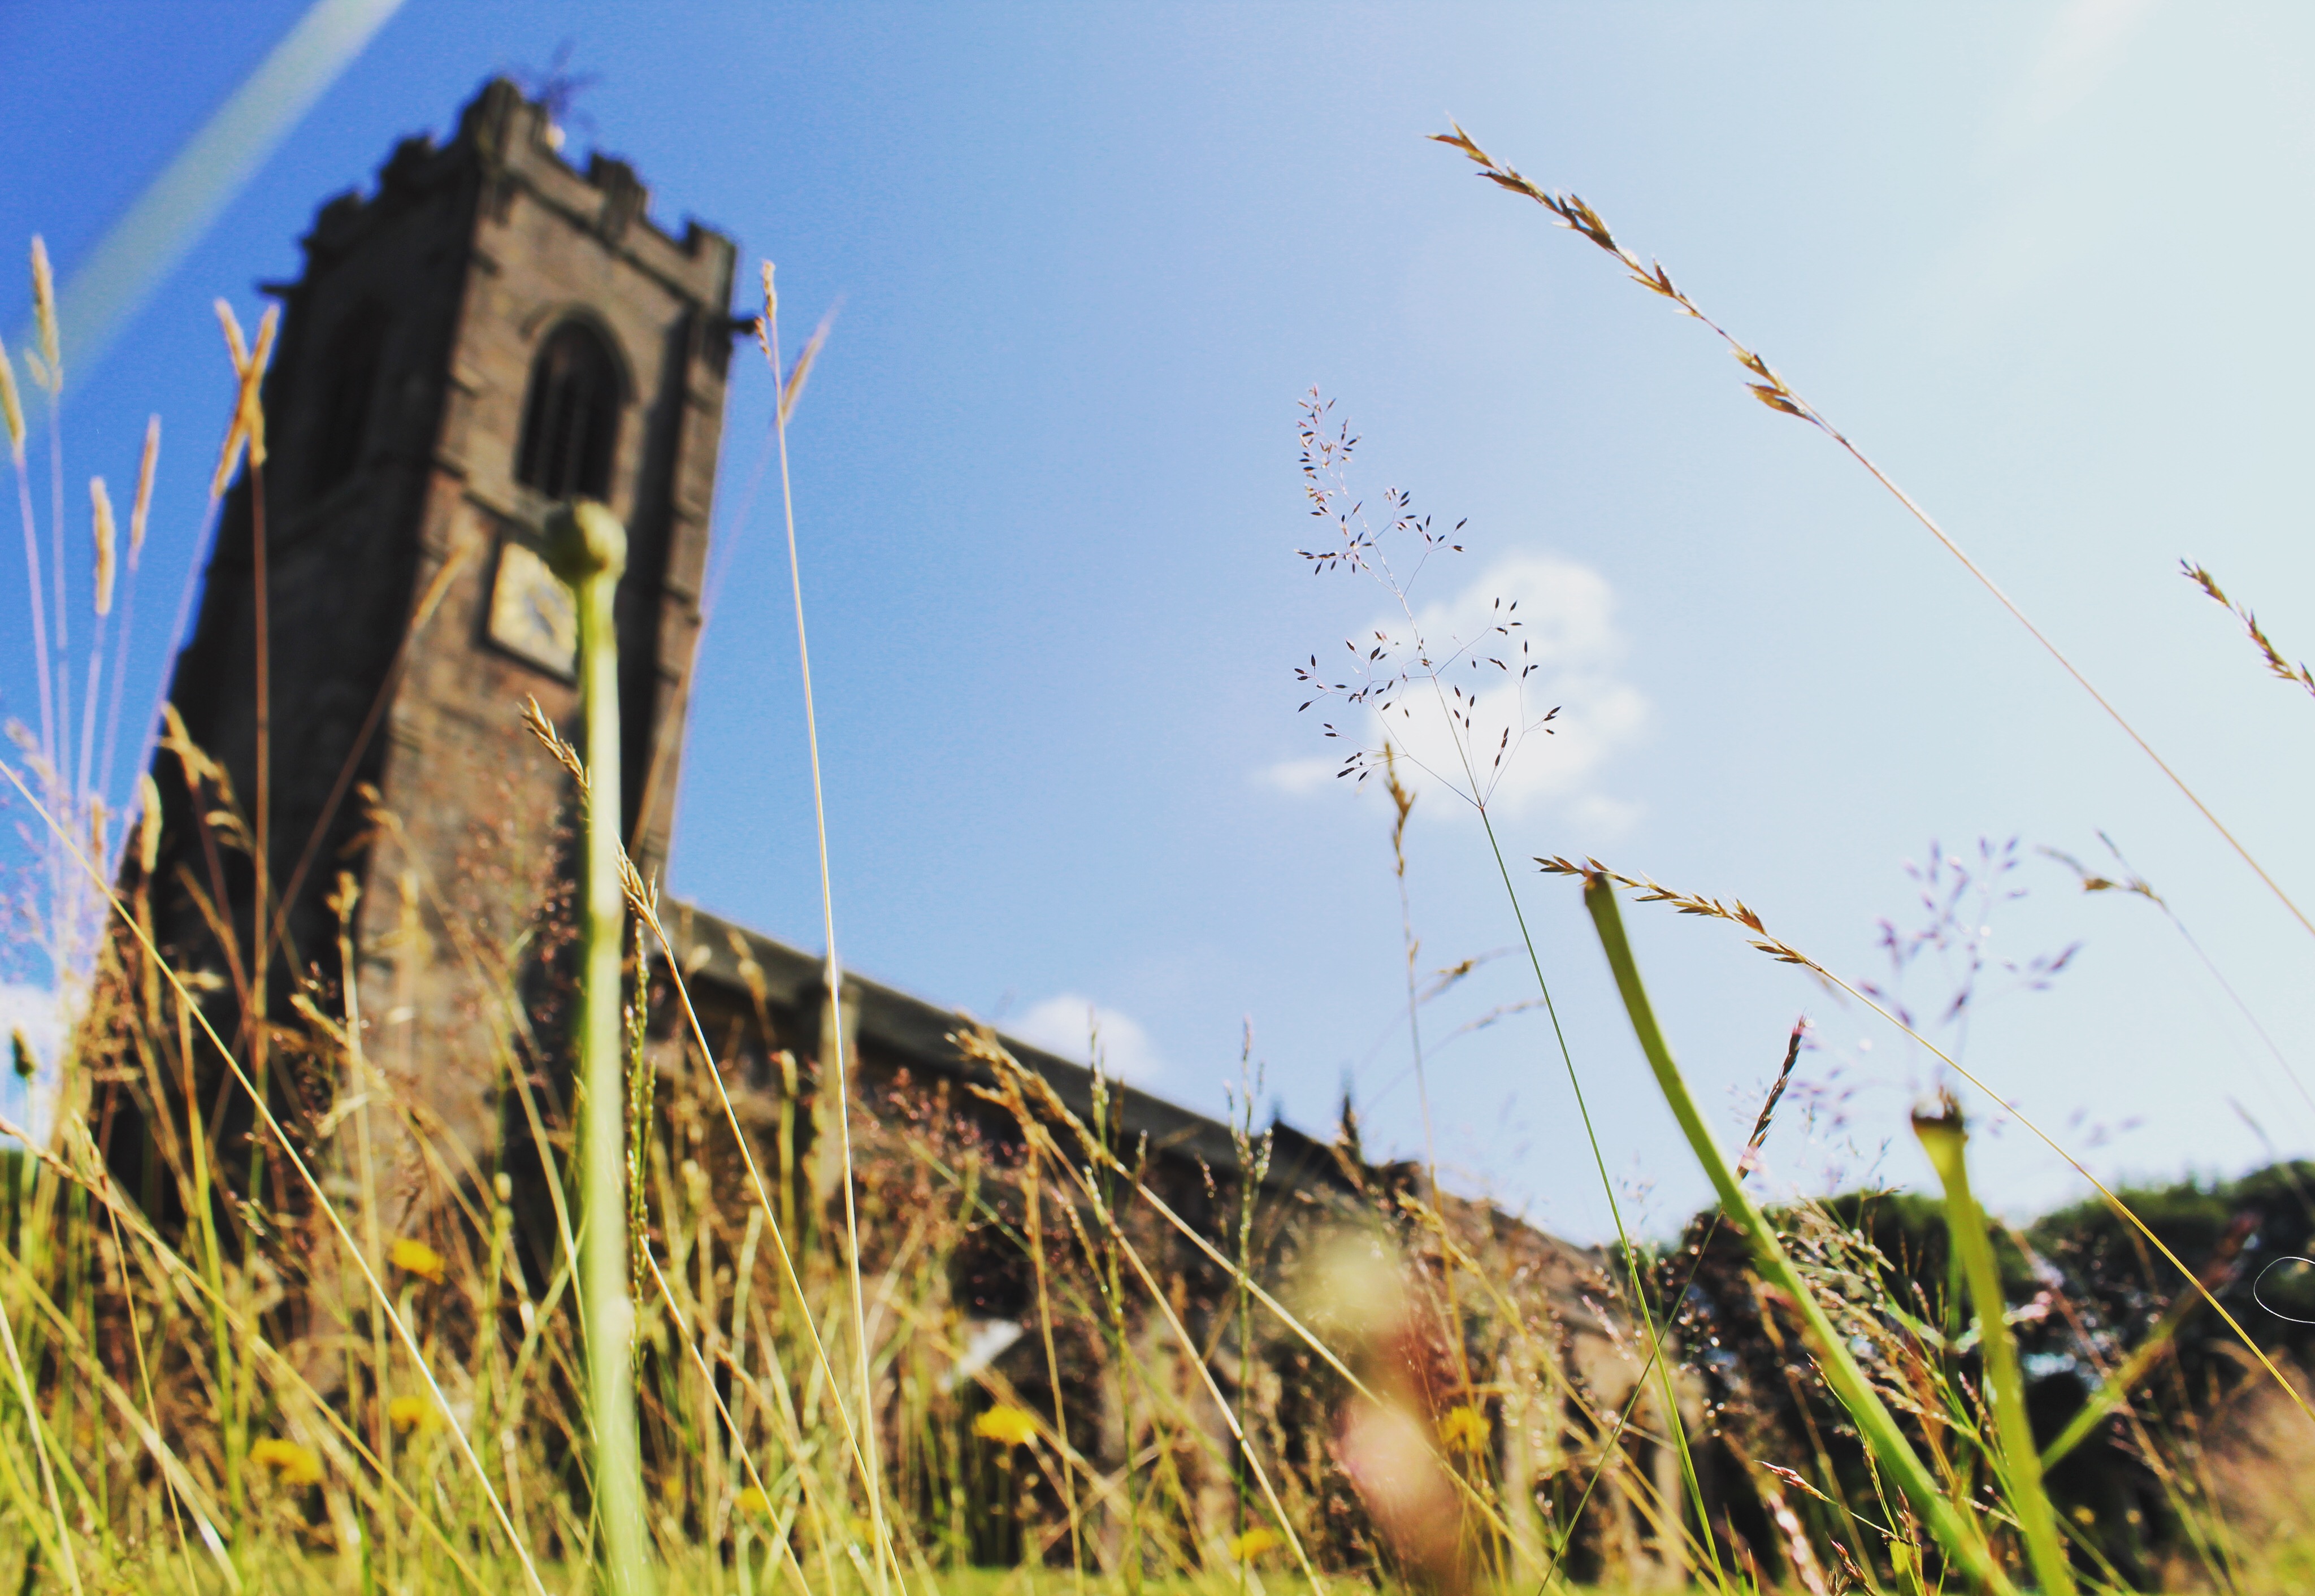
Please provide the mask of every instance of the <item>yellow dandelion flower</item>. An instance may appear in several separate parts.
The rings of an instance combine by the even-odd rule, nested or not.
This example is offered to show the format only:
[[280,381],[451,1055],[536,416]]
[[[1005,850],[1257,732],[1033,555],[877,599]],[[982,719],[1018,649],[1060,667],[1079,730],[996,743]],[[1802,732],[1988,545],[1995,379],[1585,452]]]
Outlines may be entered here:
[[1035,1419],[1025,1409],[1008,1405],[999,1405],[976,1416],[972,1430],[976,1435],[1008,1447],[1028,1444],[1035,1439],[1037,1431]]
[[1232,1561],[1249,1565],[1281,1544],[1281,1538],[1267,1526],[1256,1526],[1233,1538],[1225,1544]]
[[388,1420],[397,1430],[406,1433],[422,1427],[431,1427],[438,1416],[438,1410],[430,1399],[414,1395],[406,1395],[394,1398],[387,1404],[386,1414]]
[[284,1484],[301,1486],[318,1484],[324,1477],[323,1463],[313,1450],[298,1443],[281,1438],[264,1438],[252,1446],[249,1456],[252,1462],[274,1471]]
[[1443,1442],[1451,1449],[1475,1453],[1486,1451],[1492,1432],[1489,1421],[1476,1406],[1465,1404],[1450,1410],[1439,1422],[1439,1432]]
[[762,1490],[756,1486],[750,1485],[739,1492],[735,1499],[735,1506],[741,1512],[769,1519],[773,1515],[770,1501]]
[[422,1241],[403,1237],[393,1241],[387,1257],[394,1267],[434,1284],[440,1284],[444,1281],[447,1262],[441,1255]]

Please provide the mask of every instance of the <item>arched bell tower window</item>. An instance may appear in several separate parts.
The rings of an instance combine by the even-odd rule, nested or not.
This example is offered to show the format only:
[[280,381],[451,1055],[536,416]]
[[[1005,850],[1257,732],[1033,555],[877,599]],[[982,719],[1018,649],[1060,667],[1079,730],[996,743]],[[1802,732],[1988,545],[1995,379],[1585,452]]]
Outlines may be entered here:
[[553,500],[608,497],[619,417],[620,385],[616,365],[600,335],[581,322],[565,321],[546,339],[533,366],[515,472],[517,480]]
[[312,457],[314,492],[325,492],[349,478],[359,464],[368,432],[374,393],[377,389],[387,317],[384,308],[368,302],[345,319],[330,345],[324,377],[326,385],[320,412],[320,425]]

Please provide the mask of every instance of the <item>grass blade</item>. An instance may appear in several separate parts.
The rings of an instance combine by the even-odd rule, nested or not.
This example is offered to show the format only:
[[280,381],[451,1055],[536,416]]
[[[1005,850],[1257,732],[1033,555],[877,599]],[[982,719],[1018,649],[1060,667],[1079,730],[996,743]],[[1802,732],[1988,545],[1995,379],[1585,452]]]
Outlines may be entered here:
[[1994,1400],[1995,1445],[1991,1451],[2038,1580],[2045,1592],[2071,1596],[2074,1589],[2069,1558],[2052,1514],[2033,1438],[2015,1343],[2007,1322],[2007,1304],[1983,1217],[1970,1189],[1965,1159],[1966,1133],[1958,1106],[1948,1097],[1938,1110],[1916,1113],[1912,1127],[1944,1185],[1948,1235],[1958,1252],[1981,1326],[1980,1341],[1986,1376]]

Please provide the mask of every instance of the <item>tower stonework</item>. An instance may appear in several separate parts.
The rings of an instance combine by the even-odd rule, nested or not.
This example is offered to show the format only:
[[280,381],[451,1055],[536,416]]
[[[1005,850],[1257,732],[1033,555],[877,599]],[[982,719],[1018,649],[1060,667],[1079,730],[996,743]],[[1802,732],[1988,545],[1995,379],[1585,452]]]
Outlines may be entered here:
[[[534,1105],[551,1138],[570,1123],[568,1039],[559,1029],[579,809],[573,782],[522,724],[528,699],[571,741],[580,742],[573,599],[545,567],[542,528],[555,505],[580,495],[602,500],[628,528],[628,561],[619,589],[624,835],[644,875],[662,875],[670,845],[732,341],[755,324],[730,315],[736,244],[696,223],[672,236],[650,219],[647,192],[625,162],[566,163],[548,111],[501,79],[483,85],[447,141],[404,140],[368,195],[347,192],[320,208],[297,281],[268,286],[285,311],[263,396],[270,459],[227,495],[192,634],[176,662],[168,696],[196,756],[166,737],[152,767],[164,803],[152,900],[157,938],[243,1069],[271,1059],[266,1087],[291,1137],[336,1145],[357,1107],[385,1099],[422,1122],[392,1153],[408,1176],[386,1203],[404,1214],[426,1178],[544,1168],[518,1146]],[[831,1034],[841,1033],[863,1127],[893,1105],[953,1103],[994,1137],[1011,1122],[969,1090],[996,1078],[956,1039],[976,1021],[850,971],[834,1002],[823,958],[672,900],[661,908],[684,996],[661,949],[647,948],[648,1047],[661,1081],[711,1062],[753,1134],[792,1123],[797,1169],[832,1170],[812,1154],[831,1107],[819,1093]],[[1083,1121],[1101,1095],[1116,1132],[1173,1172],[1184,1212],[1200,1209],[1207,1170],[1236,1166],[1231,1129],[1014,1040],[1006,1044]],[[190,1106],[173,1081],[113,1096],[96,1114],[117,1174],[168,1203],[137,1122],[147,1105],[181,1117]],[[254,1115],[224,1061],[195,1047],[193,1096],[229,1175]],[[1315,1189],[1340,1184],[1338,1160],[1322,1143],[1280,1126],[1270,1179]],[[271,759],[260,781],[259,593],[267,619]],[[254,989],[260,918],[272,921],[262,1033],[238,994]],[[343,1068],[342,1015],[382,1084]],[[315,1015],[338,1034],[300,1051]],[[529,1106],[510,1087],[517,1077],[548,1093]],[[253,862],[262,806],[267,881]],[[312,1059],[334,1073],[299,1079]]]
[[[194,635],[179,661],[170,693],[193,741],[226,769],[245,815],[268,787],[266,858],[282,935],[270,954],[269,1007],[282,1014],[293,979],[316,969],[355,989],[370,1061],[478,1167],[487,1167],[510,1063],[543,1061],[521,996],[546,957],[544,909],[567,886],[573,784],[522,727],[526,698],[577,740],[573,605],[539,556],[540,527],[553,504],[576,495],[603,500],[628,528],[630,561],[618,594],[625,837],[645,874],[661,871],[669,847],[732,343],[732,240],[693,223],[675,237],[651,220],[648,193],[627,164],[596,155],[583,172],[564,162],[548,111],[499,79],[466,107],[451,140],[406,139],[380,171],[375,194],[339,196],[319,211],[297,281],[271,287],[286,314],[264,395],[271,449],[262,505],[270,623],[271,770],[257,771],[257,518],[246,479],[228,500]],[[191,883],[170,920],[182,946],[217,922],[190,900],[221,897],[250,959],[259,888],[253,864],[218,853],[179,794],[171,793],[162,874]],[[340,872],[360,888],[351,921],[354,969],[338,970]]]

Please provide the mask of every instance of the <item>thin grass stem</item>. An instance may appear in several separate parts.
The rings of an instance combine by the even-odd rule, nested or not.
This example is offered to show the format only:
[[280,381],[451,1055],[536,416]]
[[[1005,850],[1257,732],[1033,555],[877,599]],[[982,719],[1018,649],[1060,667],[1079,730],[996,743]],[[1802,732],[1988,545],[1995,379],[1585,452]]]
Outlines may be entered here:
[[[763,337],[776,386],[775,416],[783,511],[795,621],[813,800],[829,999],[838,1007],[838,1023],[829,1028],[843,1183],[848,1274],[857,1346],[860,1413],[859,1435],[867,1461],[866,1478],[872,1530],[880,1549],[887,1543],[870,1353],[860,1272],[860,1246],[850,1122],[851,1106],[845,1031],[841,1019],[843,973],[836,940],[824,794],[799,558],[786,425],[817,340],[786,377],[779,371],[777,307],[771,262],[763,264]],[[880,1555],[876,1571],[880,1596],[889,1593],[883,1555]]]

